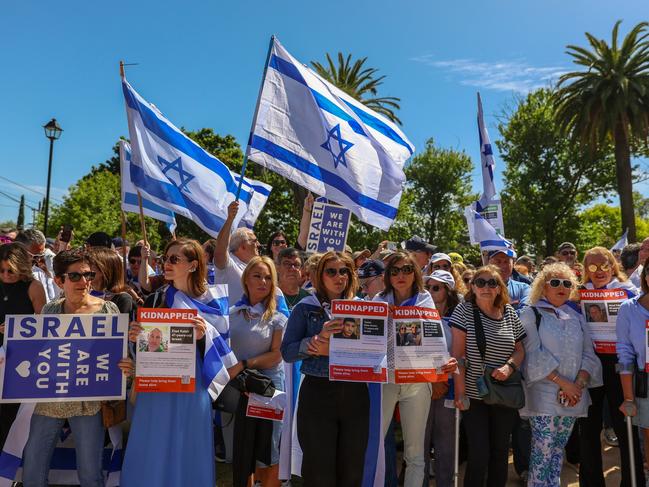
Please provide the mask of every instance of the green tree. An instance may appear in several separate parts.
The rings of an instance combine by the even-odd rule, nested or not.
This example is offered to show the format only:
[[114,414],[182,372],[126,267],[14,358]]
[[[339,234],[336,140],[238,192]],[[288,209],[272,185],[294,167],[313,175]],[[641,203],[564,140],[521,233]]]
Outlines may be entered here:
[[413,158],[412,163],[404,170],[408,179],[405,198],[412,210],[410,214],[404,215],[410,228],[416,228],[416,233],[444,250],[456,250],[461,245],[466,245],[468,241],[466,224],[463,214],[463,209],[478,197],[471,192],[471,176],[473,165],[469,156],[463,152],[436,147],[432,138],[426,142],[425,150]]
[[336,65],[330,55],[326,54],[327,66],[312,60],[312,66],[319,75],[371,109],[384,115],[393,122],[401,124],[401,122],[394,111],[400,109],[400,98],[394,97],[377,97],[379,87],[383,82],[385,75],[377,77],[378,69],[364,66],[368,58],[357,59],[352,64],[352,54],[345,56],[339,51],[338,56],[338,65]]
[[25,212],[25,199],[24,195],[21,195],[18,214],[17,218],[16,223],[17,228],[21,230],[24,228]]
[[[578,247],[584,251],[595,246],[603,246],[610,249],[620,236],[621,217],[619,207],[610,206],[606,204],[600,203],[586,209],[580,213],[578,219],[579,225],[577,235],[575,242]],[[649,236],[649,220],[637,216],[635,221],[636,225],[638,238],[643,239]]]
[[631,165],[631,139],[646,140],[649,136],[649,35],[647,22],[638,23],[627,35],[618,47],[618,31],[621,20],[614,25],[610,46],[605,40],[598,39],[589,33],[585,33],[592,50],[573,45],[567,46],[567,53],[573,58],[573,62],[586,69],[563,74],[559,81],[559,90],[557,94],[557,116],[559,123],[565,132],[595,148],[612,140],[615,148],[617,186],[622,214],[621,228],[629,228],[629,241],[636,242],[636,232],[632,194],[633,180],[633,169]]
[[552,255],[560,242],[575,238],[575,221],[579,208],[613,189],[615,166],[611,156],[598,153],[594,159],[581,147],[563,136],[556,120],[553,93],[545,88],[531,93],[519,102],[513,113],[508,115],[506,122],[499,124],[499,131],[503,139],[496,141],[502,158],[507,164],[504,174],[505,187],[501,193],[506,236],[515,240],[522,251],[535,254]]

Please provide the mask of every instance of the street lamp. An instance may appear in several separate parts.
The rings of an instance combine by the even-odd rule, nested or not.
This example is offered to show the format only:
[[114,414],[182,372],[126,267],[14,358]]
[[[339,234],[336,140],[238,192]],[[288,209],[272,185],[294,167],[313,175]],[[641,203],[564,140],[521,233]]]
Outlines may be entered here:
[[55,118],[51,118],[53,119],[43,126],[46,136],[50,141],[47,184],[45,205],[44,228],[44,234],[47,235],[48,226],[49,206],[52,162],[53,152],[53,145],[55,140],[59,139],[63,130],[58,124]]

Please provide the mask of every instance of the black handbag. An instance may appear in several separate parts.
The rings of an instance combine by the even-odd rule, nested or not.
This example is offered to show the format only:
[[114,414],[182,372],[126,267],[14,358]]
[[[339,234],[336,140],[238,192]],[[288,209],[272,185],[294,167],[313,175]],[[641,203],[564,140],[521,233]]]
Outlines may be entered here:
[[245,369],[235,377],[231,379],[217,398],[215,402],[215,408],[221,411],[235,414],[237,410],[242,393],[255,393],[265,397],[272,397],[275,391],[275,387],[271,379],[254,369]]
[[[521,409],[525,404],[525,398],[522,383],[522,377],[519,370],[514,370],[510,376],[504,381],[497,380],[490,375],[496,369],[485,365],[484,366],[483,380],[487,390],[485,395],[481,398],[485,404],[501,406],[516,409]],[[486,339],[480,313],[476,305],[473,305],[473,312],[476,343],[484,364],[486,352]]]

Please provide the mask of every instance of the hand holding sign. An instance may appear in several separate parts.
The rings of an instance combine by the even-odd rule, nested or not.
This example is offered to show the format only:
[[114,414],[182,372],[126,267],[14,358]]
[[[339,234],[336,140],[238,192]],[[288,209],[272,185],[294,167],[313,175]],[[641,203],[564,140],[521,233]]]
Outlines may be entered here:
[[129,341],[133,343],[137,343],[138,338],[140,334],[143,330],[143,328],[140,323],[136,321],[132,321],[129,325],[129,330],[128,335]]
[[208,326],[206,322],[202,316],[198,315],[193,319],[194,330],[195,329],[196,340],[201,340],[204,336],[206,332]]

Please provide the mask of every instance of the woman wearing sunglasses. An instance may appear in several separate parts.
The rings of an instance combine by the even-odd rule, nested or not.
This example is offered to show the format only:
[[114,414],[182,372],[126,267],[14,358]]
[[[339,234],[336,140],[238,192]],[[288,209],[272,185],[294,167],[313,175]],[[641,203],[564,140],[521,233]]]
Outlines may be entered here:
[[[434,465],[436,484],[440,487],[448,487],[453,484],[454,464],[454,443],[447,440],[455,435],[454,426],[454,409],[446,406],[449,389],[452,385],[452,382],[434,383],[431,405],[426,428],[425,451],[427,466],[430,461],[430,450],[434,447],[435,457]],[[449,353],[451,349],[451,340],[452,332],[449,326],[449,320],[456,306],[463,300],[456,288],[456,281],[451,273],[443,270],[435,270],[431,275],[424,278],[427,289],[441,315]]]
[[578,298],[576,274],[564,263],[547,265],[540,271],[533,282],[530,294],[530,306],[523,309],[520,316],[525,329],[525,359],[522,369],[525,380],[526,405],[520,412],[520,416],[529,418],[532,435],[528,487],[559,487],[561,470],[563,463],[563,452],[578,417],[585,417],[590,403],[588,388],[602,385],[601,364],[595,353],[586,321],[571,298]]
[[[102,466],[104,435],[100,401],[70,402],[37,403],[31,420],[28,440],[23,453],[23,486],[28,487],[43,487],[47,485],[50,462],[62,428],[67,419],[75,441],[77,471],[81,486],[103,487],[104,481]],[[83,249],[59,252],[53,260],[54,278],[56,283],[62,290],[65,297],[49,303],[42,308],[42,314],[90,314],[101,313],[118,314],[119,310],[114,303],[90,295],[90,285],[95,276],[90,267],[90,258]],[[126,370],[130,366],[127,359],[120,362],[120,368]]]
[[[468,456],[464,487],[483,487],[486,478],[489,487],[504,487],[507,483],[509,439],[518,417],[517,409],[495,405],[487,405],[481,400],[483,389],[478,387],[482,383],[485,366],[493,368],[492,377],[499,381],[506,380],[522,364],[525,354],[522,341],[525,337],[524,329],[514,309],[509,303],[507,288],[500,275],[499,269],[491,264],[477,269],[466,297],[466,302],[457,306],[450,319],[452,331],[452,354],[460,364],[460,373],[454,377],[456,407],[462,410],[468,445]],[[483,329],[486,343],[484,360],[477,343],[475,316],[479,319]],[[465,407],[467,398],[469,406]]]
[[283,231],[277,231],[271,235],[266,246],[266,254],[277,264],[279,263],[278,258],[280,251],[288,247],[288,241],[286,236]]
[[[390,373],[390,383],[383,385],[382,412],[383,435],[386,434],[391,422],[397,402],[399,407],[404,444],[404,459],[406,464],[404,487],[421,487],[425,477],[425,456],[424,452],[425,426],[429,413],[433,389],[430,383],[394,384],[394,355],[395,331],[393,327],[388,327],[388,369]],[[407,252],[397,251],[388,259],[384,276],[385,289],[375,297],[373,301],[384,301],[393,306],[416,306],[424,308],[436,308],[430,295],[424,288],[421,270],[415,259]],[[453,372],[457,365],[453,359],[443,367],[443,372]]]
[[285,361],[291,363],[301,360],[301,371],[305,377],[299,390],[299,406],[297,412],[297,434],[303,454],[301,474],[305,485],[312,487],[355,487],[362,485],[364,460],[368,437],[369,398],[367,385],[363,383],[336,381],[329,381],[329,341],[331,336],[343,330],[343,319],[331,319],[330,304],[333,299],[353,299],[358,284],[353,262],[348,254],[330,251],[322,255],[311,278],[316,293],[305,298],[292,309],[280,350]]
[[[628,446],[628,439],[623,415],[618,408],[625,399],[616,367],[618,359],[613,349],[612,353],[596,353],[601,362],[603,373],[603,386],[589,388],[592,403],[588,410],[588,417],[579,419],[580,444],[580,480],[585,485],[604,486],[604,481],[600,438],[602,427],[604,400],[608,403],[613,428],[618,439],[621,462],[621,487],[631,486],[630,460]],[[637,295],[638,291],[620,270],[618,262],[608,249],[601,247],[593,247],[585,253],[583,261],[583,277],[582,281],[584,289],[613,289],[623,291],[629,299]],[[635,451],[635,468],[638,485],[643,485],[645,477],[637,428],[633,427],[633,439]]]
[[100,247],[96,247],[88,250],[91,261],[91,270],[96,274],[91,284],[92,289],[91,294],[100,298],[111,301],[116,304],[120,312],[128,314],[130,319],[134,318],[135,304],[132,296],[127,292],[127,288],[124,283],[124,270],[122,258],[116,252],[106,248]]
[[[212,487],[216,484],[212,416],[212,400],[208,389],[215,385],[205,381],[203,372],[213,378],[213,372],[203,368],[208,334],[231,378],[243,370],[216,328],[228,310],[223,309],[215,287],[207,286],[207,269],[205,255],[199,241],[180,238],[169,243],[164,250],[164,275],[167,285],[147,297],[144,308],[169,308],[196,309],[199,313],[193,321],[196,344],[195,392],[191,393],[138,392],[121,475],[121,487],[138,487],[148,485],[162,487],[175,487],[181,485],[201,487]],[[134,321],[129,326],[129,341],[136,343],[143,326]]]

